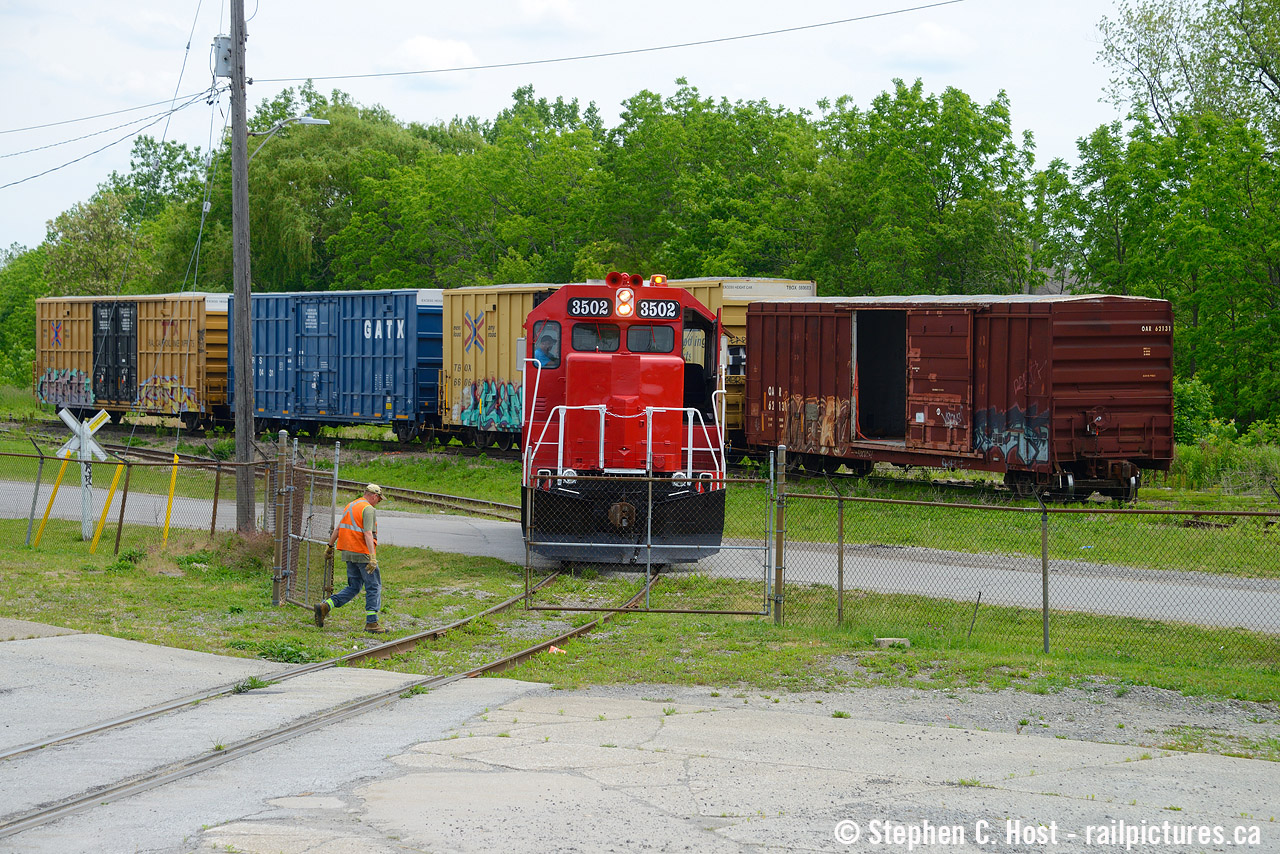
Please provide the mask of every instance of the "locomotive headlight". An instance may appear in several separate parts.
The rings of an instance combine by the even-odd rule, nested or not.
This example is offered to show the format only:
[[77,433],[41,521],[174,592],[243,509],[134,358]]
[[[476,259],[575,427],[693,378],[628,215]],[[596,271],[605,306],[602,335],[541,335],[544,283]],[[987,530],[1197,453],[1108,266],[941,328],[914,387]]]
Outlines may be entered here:
[[575,470],[571,468],[566,468],[561,473],[561,478],[557,481],[561,485],[573,486],[576,482],[575,478],[577,474]]
[[617,300],[616,314],[620,317],[629,317],[633,315],[634,311],[634,294],[632,290],[628,288],[621,288],[616,292]]

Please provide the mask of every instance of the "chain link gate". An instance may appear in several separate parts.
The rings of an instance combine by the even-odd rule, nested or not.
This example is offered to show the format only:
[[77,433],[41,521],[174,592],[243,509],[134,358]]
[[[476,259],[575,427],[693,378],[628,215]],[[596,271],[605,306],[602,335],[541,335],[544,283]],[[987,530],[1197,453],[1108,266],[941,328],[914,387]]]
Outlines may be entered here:
[[[773,608],[775,487],[772,464],[766,477],[742,477],[700,482],[628,474],[602,478],[541,476],[537,486],[525,491],[523,514],[526,552],[525,579],[529,610],[616,612],[623,609],[654,613],[711,614],[742,616],[768,616]],[[585,492],[597,482],[618,498],[597,503],[600,526],[566,508],[547,514],[545,507],[554,505],[557,492]],[[569,550],[582,554],[581,558],[547,557],[542,553]],[[607,527],[621,533],[593,540],[589,532]],[[723,505],[717,506],[708,499],[717,488],[723,492]],[[569,571],[551,584],[543,585],[556,568]]]
[[281,430],[279,448],[274,468],[274,508],[276,553],[272,604],[290,603],[308,608],[332,594],[334,589],[334,555],[325,548],[335,523],[341,442],[335,443],[332,472],[301,465],[296,438],[290,449],[287,433]]

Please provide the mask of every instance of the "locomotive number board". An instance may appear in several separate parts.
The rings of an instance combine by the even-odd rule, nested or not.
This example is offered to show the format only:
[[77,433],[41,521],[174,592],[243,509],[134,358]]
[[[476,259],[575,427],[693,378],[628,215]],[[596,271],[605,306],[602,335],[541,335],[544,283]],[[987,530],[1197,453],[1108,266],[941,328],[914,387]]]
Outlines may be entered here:
[[572,317],[584,317],[597,318],[610,317],[613,312],[612,300],[607,298],[573,298],[568,301],[568,315]]
[[644,299],[638,301],[638,317],[645,319],[672,320],[680,319],[681,311],[680,303],[676,300]]

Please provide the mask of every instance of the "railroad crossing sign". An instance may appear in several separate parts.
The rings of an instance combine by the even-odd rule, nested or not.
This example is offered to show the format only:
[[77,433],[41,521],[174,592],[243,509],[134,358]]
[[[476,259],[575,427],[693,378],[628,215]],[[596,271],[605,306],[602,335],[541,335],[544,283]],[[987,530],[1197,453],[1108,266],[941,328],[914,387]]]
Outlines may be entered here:
[[101,410],[93,417],[83,422],[79,421],[65,409],[60,409],[58,414],[74,435],[58,451],[57,455],[65,460],[70,460],[73,454],[80,460],[82,479],[82,538],[89,541],[93,535],[92,510],[92,466],[89,459],[94,458],[105,462],[109,457],[92,436],[102,426],[110,421],[110,415],[105,410]]
[[110,420],[110,415],[105,410],[101,410],[90,419],[84,422],[78,422],[66,409],[60,409],[58,414],[74,435],[59,449],[57,456],[68,459],[74,454],[83,461],[86,453],[101,461],[106,461],[109,457],[93,438],[93,434],[102,426]]

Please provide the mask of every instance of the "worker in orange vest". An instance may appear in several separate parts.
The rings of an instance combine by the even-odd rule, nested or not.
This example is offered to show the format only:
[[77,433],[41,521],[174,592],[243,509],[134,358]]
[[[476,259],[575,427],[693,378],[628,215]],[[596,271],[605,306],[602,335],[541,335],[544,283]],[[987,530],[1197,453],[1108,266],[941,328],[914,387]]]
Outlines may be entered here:
[[362,496],[346,505],[342,517],[331,536],[326,549],[326,559],[331,556],[336,546],[347,566],[347,586],[342,591],[313,606],[315,624],[320,628],[332,609],[342,607],[355,597],[363,587],[365,591],[366,615],[365,631],[379,635],[389,631],[378,623],[381,593],[381,583],[377,553],[377,539],[376,508],[383,498],[383,490],[377,483],[370,483],[365,488]]

